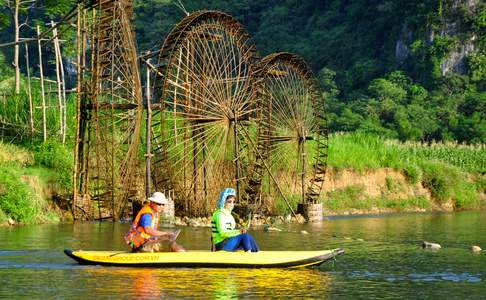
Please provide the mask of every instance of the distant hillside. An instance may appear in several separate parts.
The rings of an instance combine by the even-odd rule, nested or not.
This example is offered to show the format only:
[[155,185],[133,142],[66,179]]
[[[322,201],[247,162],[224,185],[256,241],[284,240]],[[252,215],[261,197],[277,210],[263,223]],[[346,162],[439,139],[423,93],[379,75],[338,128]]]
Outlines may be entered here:
[[[277,51],[289,51],[303,56],[318,76],[329,104],[330,131],[364,131],[404,140],[454,140],[477,143],[486,141],[486,97],[485,93],[486,63],[486,4],[478,0],[459,1],[451,0],[372,1],[368,0],[345,1],[341,0],[318,1],[306,0],[218,0],[206,1],[184,0],[183,4],[188,12],[204,9],[220,10],[231,14],[243,24],[251,34],[261,56]],[[159,47],[171,28],[184,17],[184,13],[177,5],[178,1],[137,1],[136,18],[135,23],[140,50]]]
[[[260,57],[276,51],[288,51],[301,55],[315,72],[326,97],[330,131],[360,131],[403,140],[430,141],[436,140],[447,141],[452,140],[469,143],[486,143],[486,2],[478,0],[382,0],[378,1],[364,0],[346,1],[340,0],[149,0],[135,0],[135,27],[140,51],[160,48],[168,32],[185,16],[180,2],[188,12],[204,9],[220,10],[232,15],[246,27],[254,39]],[[29,26],[22,26],[21,37],[33,36],[33,24],[45,24],[52,19],[57,20],[74,4],[74,0],[40,2],[32,9],[22,12],[22,20],[28,19]],[[12,17],[6,3],[0,2],[0,42],[13,41]],[[0,53],[0,87],[8,86],[11,79],[12,48],[2,48],[5,60]],[[74,43],[73,32],[67,31],[65,36],[64,55],[73,55]],[[31,54],[32,75],[38,76],[36,56]],[[46,64],[46,75],[53,76],[53,66]],[[46,52],[46,62],[53,56]]]

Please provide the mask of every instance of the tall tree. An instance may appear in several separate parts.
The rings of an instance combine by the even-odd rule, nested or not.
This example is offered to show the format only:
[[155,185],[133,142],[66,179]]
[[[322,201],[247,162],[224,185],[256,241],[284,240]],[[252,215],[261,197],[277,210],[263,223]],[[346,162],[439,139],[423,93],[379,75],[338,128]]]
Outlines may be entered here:
[[13,20],[14,30],[14,40],[15,44],[14,49],[14,54],[13,65],[15,69],[15,93],[18,94],[20,93],[20,72],[19,53],[20,31],[22,27],[27,25],[28,19],[28,15],[21,24],[20,21],[20,14],[26,12],[31,9],[34,5],[36,1],[34,0],[0,0],[0,8],[7,8],[10,12],[11,16]]

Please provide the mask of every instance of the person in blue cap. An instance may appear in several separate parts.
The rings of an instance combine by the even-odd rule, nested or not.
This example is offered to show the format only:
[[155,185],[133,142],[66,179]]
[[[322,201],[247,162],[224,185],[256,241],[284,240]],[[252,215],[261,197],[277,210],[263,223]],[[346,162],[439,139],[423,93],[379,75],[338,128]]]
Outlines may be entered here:
[[243,250],[246,252],[258,252],[259,248],[253,237],[248,233],[246,229],[235,229],[236,223],[231,213],[234,207],[236,199],[236,191],[232,188],[226,188],[220,195],[217,205],[217,209],[213,214],[211,223],[212,227],[212,237],[216,252],[222,250],[227,251],[234,251]]

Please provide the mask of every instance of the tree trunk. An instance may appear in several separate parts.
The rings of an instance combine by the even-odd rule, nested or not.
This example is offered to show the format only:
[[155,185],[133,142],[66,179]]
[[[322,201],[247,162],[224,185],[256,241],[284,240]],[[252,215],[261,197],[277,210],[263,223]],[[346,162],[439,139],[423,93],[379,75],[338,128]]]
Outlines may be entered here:
[[[18,95],[20,92],[20,76],[19,55],[19,45],[15,43],[14,54],[14,62],[13,62],[15,70],[15,93]],[[13,19],[14,17],[15,37],[15,42],[18,43],[19,41],[19,14],[20,0],[15,0],[15,9]]]

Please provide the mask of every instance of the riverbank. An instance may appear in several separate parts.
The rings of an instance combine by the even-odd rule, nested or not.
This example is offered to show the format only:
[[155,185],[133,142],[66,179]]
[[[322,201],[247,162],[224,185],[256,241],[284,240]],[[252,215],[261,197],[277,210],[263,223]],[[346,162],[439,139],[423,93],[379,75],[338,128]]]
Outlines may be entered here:
[[71,155],[66,147],[56,142],[48,142],[37,145],[18,145],[8,144],[0,141],[0,224],[5,225],[51,223],[72,219],[66,208],[58,205],[55,200],[62,195],[69,195],[71,187],[72,163]]
[[[403,143],[357,133],[352,134],[335,134],[330,136],[328,167],[321,198],[324,215],[379,214],[383,213],[470,210],[486,209],[486,145],[461,145],[452,143],[442,144]],[[6,225],[68,221],[73,220],[67,208],[71,192],[72,154],[69,147],[54,141],[33,145],[16,145],[0,142],[0,224]],[[290,210],[282,199],[269,199],[267,210],[270,219],[263,222],[270,225],[276,221],[277,216],[289,216]],[[290,198],[292,207],[296,211],[299,197]]]

